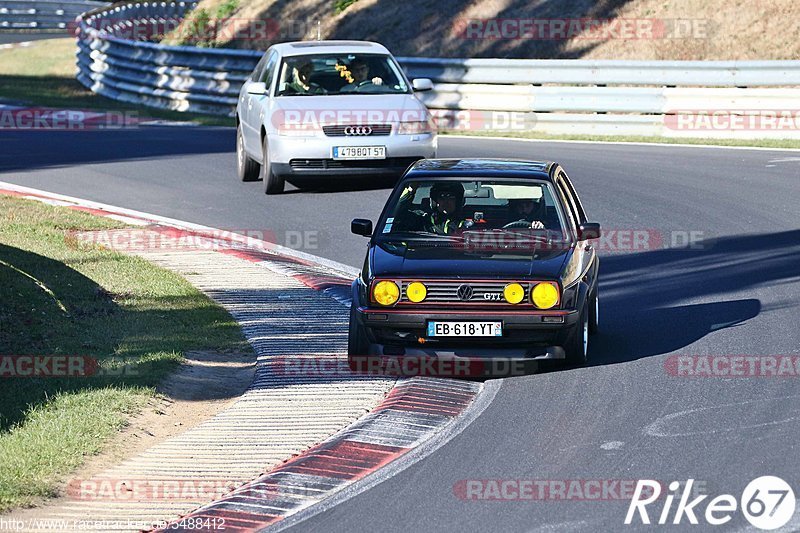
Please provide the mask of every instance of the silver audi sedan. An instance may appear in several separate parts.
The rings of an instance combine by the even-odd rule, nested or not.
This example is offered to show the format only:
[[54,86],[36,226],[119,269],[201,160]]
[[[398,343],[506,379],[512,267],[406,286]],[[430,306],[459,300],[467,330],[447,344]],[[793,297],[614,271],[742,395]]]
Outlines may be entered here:
[[380,44],[361,41],[309,41],[277,44],[269,48],[241,89],[236,110],[238,175],[244,181],[263,179],[266,194],[275,194],[283,191],[286,178],[309,176],[342,177],[360,175],[375,176],[400,175],[416,160],[436,157],[437,136],[430,112],[414,93],[431,90],[433,86],[429,79],[416,79],[410,83],[390,52]]

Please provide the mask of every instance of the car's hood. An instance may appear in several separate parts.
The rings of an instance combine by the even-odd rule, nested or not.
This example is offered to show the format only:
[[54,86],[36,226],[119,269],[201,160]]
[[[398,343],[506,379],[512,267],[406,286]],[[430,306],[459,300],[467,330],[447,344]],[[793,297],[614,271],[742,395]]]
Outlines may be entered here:
[[390,276],[420,278],[431,277],[450,277],[468,279],[496,278],[500,279],[533,278],[555,280],[559,278],[565,263],[572,252],[571,247],[537,251],[509,252],[472,251],[446,246],[432,246],[419,243],[384,242],[375,244],[370,251],[371,270],[374,277]]
[[417,121],[426,120],[427,111],[424,105],[412,94],[383,94],[379,95],[361,94],[341,95],[288,96],[274,98],[274,121],[282,123],[286,120],[293,123],[299,119],[305,122],[314,122],[323,125],[341,124],[396,123],[402,121]]

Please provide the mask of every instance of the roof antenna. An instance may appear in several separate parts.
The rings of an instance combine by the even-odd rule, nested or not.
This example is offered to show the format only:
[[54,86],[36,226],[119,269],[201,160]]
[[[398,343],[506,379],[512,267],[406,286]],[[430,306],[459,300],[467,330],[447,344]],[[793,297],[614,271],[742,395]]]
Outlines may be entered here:
[[317,41],[321,41],[321,22],[319,19],[317,22]]

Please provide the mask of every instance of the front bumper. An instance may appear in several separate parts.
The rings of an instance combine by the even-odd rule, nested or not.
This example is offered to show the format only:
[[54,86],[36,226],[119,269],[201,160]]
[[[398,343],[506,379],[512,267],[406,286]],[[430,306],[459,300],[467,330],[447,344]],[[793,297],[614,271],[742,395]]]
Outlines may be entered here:
[[[579,313],[575,310],[525,310],[503,311],[498,310],[472,311],[437,309],[411,309],[359,307],[355,317],[365,329],[369,343],[368,355],[387,356],[418,356],[515,360],[522,361],[536,361],[566,358],[562,347],[579,320]],[[428,321],[502,321],[503,337],[431,338],[426,335]]]
[[[399,135],[393,134],[385,136],[365,137],[289,136],[271,135],[269,140],[270,154],[273,170],[278,176],[344,175],[400,175],[416,160],[436,157],[438,143],[437,134]],[[333,146],[386,146],[386,160],[332,160],[332,150]]]

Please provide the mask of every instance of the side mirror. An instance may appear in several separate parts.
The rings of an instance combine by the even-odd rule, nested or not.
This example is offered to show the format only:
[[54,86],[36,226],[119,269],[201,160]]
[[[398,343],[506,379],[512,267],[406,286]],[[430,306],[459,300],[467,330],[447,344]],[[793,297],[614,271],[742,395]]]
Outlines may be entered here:
[[596,239],[600,238],[601,234],[601,228],[599,223],[586,222],[582,224],[578,227],[578,240],[585,240]]
[[431,80],[426,78],[419,78],[412,81],[412,87],[415,92],[420,92],[429,91],[433,89],[433,84]]
[[247,93],[254,95],[265,95],[267,92],[267,88],[266,83],[262,82],[252,82],[247,85]]
[[354,219],[351,223],[351,232],[354,234],[363,236],[367,237],[371,237],[373,232],[373,226],[371,220],[363,219]]

